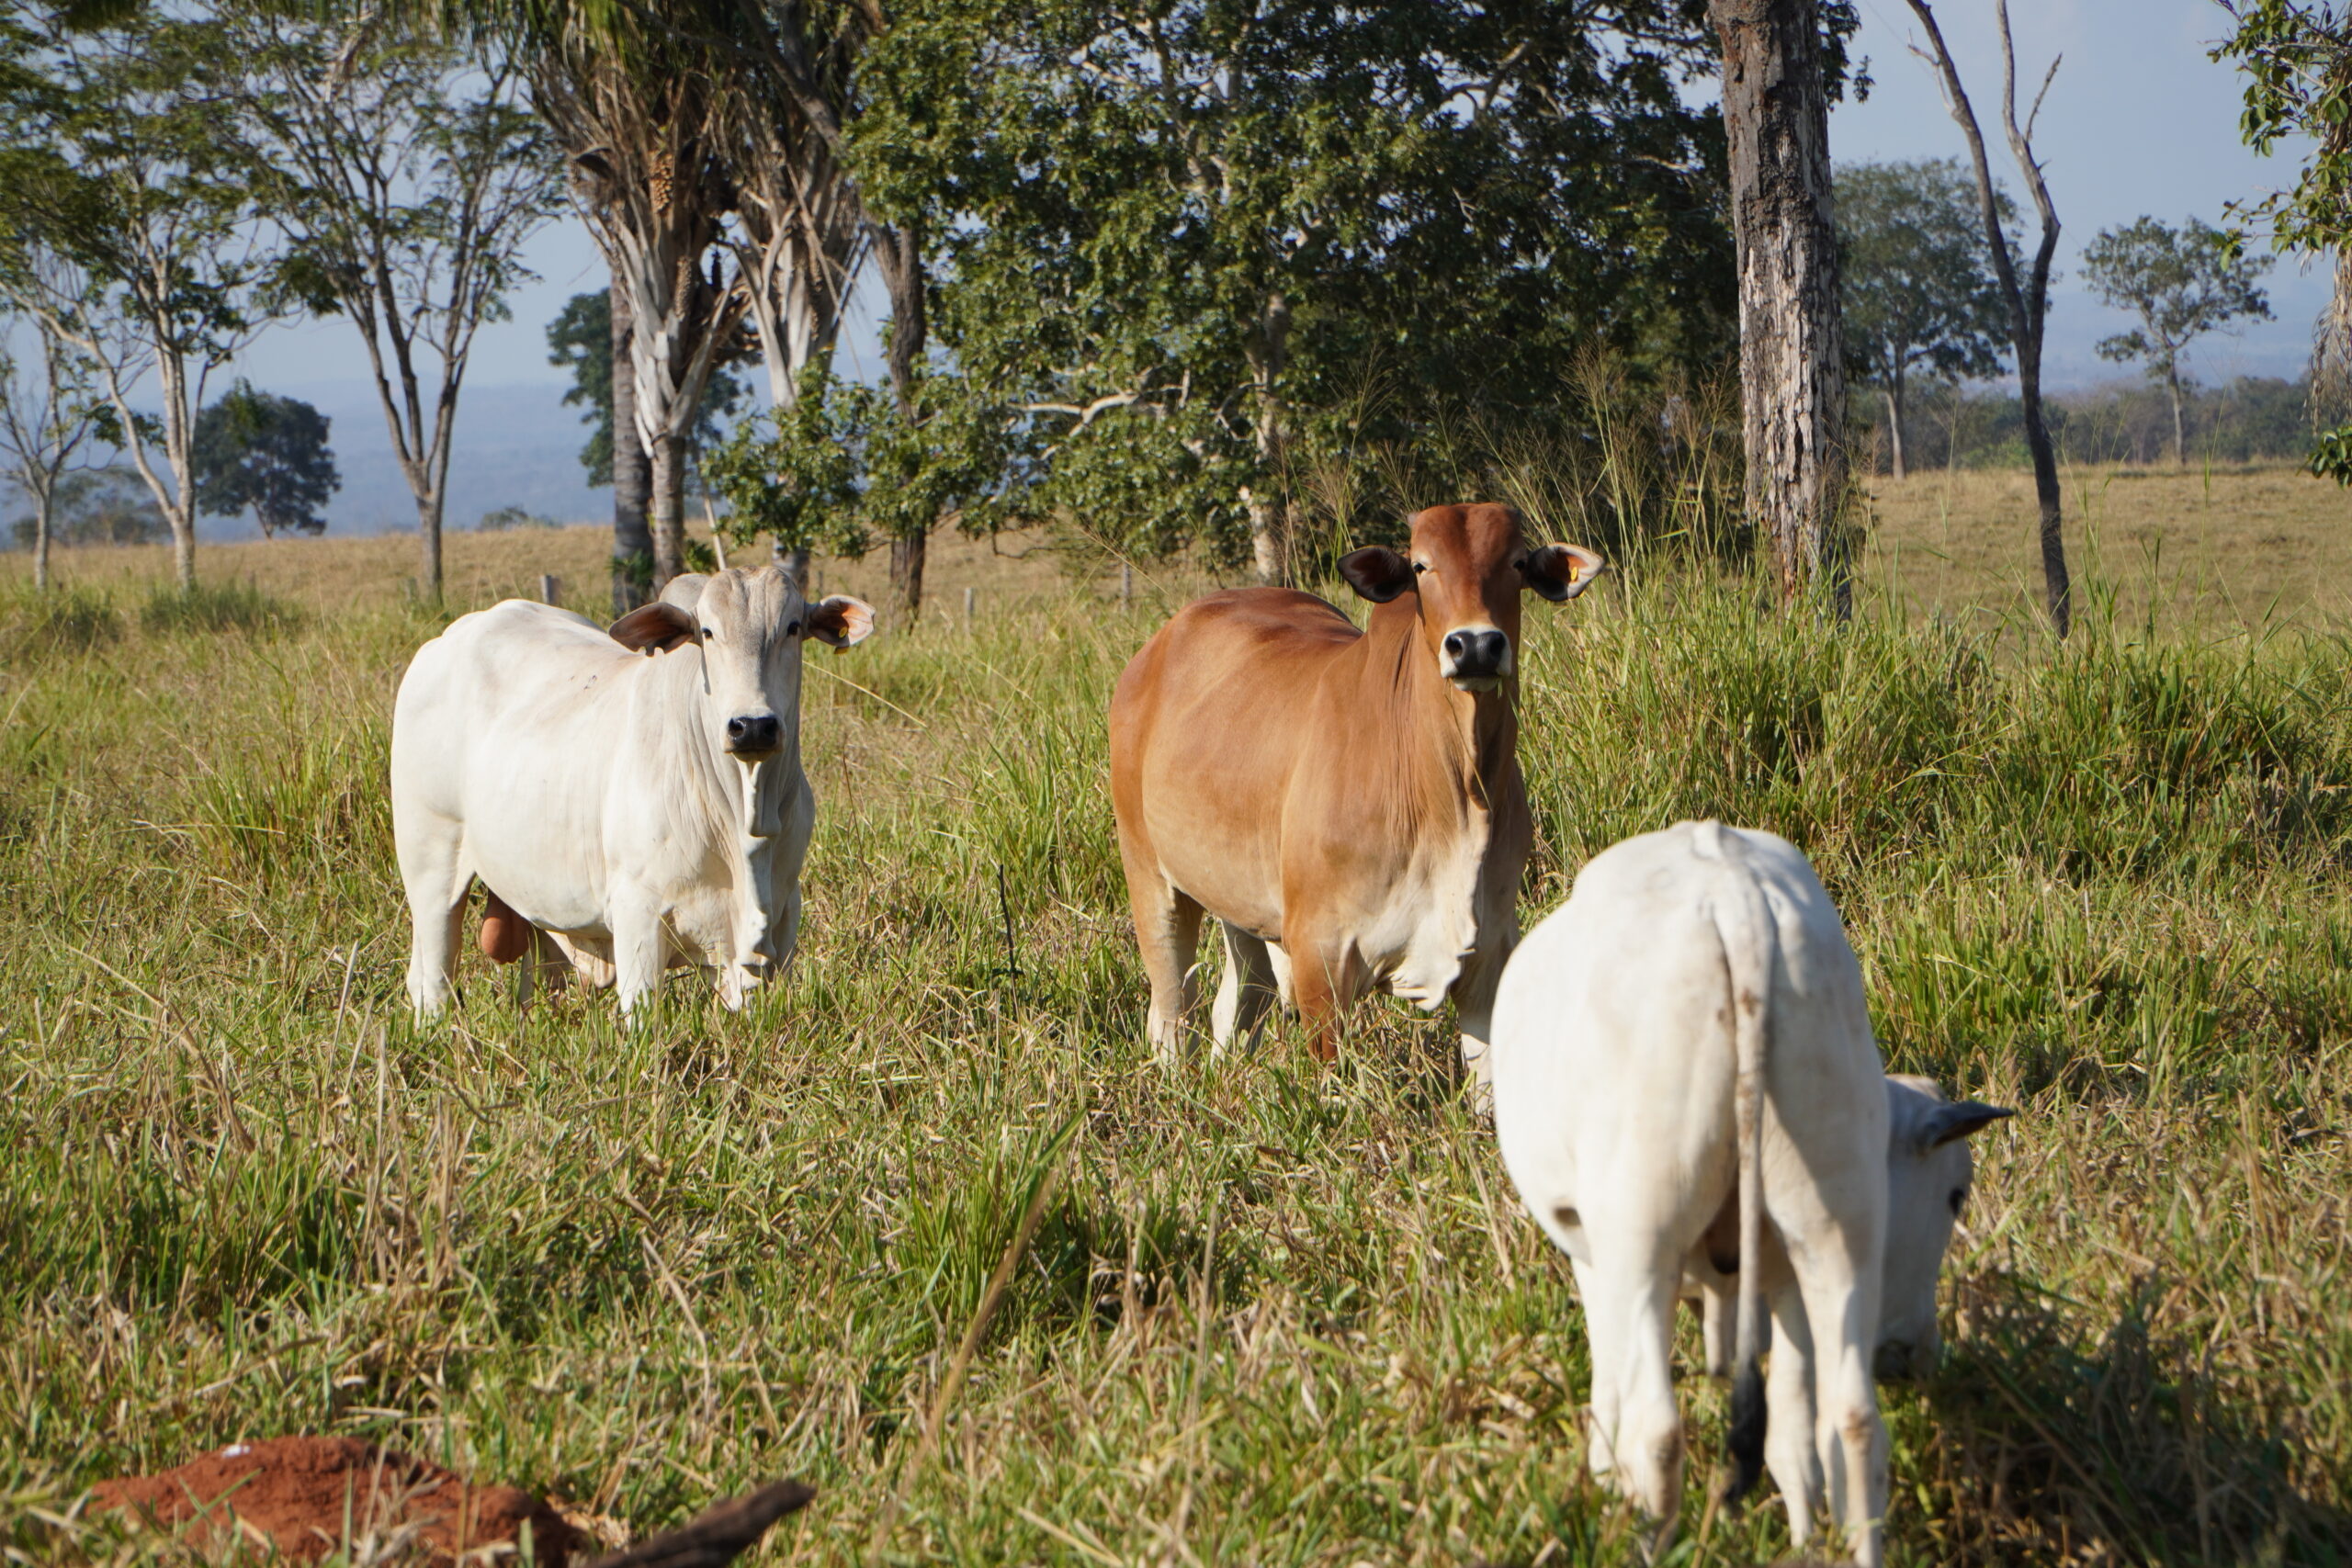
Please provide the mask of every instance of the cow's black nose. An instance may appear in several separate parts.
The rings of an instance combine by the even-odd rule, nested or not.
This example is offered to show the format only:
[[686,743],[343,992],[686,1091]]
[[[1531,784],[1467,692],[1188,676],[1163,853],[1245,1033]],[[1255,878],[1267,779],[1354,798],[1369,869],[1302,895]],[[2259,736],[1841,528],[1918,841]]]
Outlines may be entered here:
[[779,720],[774,714],[739,716],[729,719],[727,724],[728,750],[733,753],[763,756],[773,752],[778,749],[780,731]]
[[1459,630],[1447,634],[1442,646],[1453,662],[1452,674],[1458,678],[1476,678],[1495,675],[1500,672],[1508,645],[1507,636],[1498,630]]

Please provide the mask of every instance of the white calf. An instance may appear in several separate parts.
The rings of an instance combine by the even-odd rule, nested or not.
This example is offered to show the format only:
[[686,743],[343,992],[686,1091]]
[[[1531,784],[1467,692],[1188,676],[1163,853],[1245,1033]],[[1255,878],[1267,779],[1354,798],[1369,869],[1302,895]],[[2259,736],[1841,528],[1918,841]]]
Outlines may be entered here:
[[[1859,969],[1834,908],[1804,857],[1782,839],[1703,822],[1639,837],[1612,847],[1583,868],[1570,899],[1522,941],[1501,982],[1494,1024],[1496,1126],[1506,1163],[1527,1208],[1571,1258],[1587,1317],[1592,1370],[1592,1464],[1656,1519],[1671,1522],[1681,1495],[1683,1442],[1669,1367],[1672,1314],[1686,1275],[1736,1291],[1731,1494],[1736,1497],[1768,1464],[1788,1504],[1792,1538],[1802,1545],[1825,1492],[1861,1562],[1882,1560],[1887,1447],[1871,1379],[1888,1261],[1891,1093],[1871,1033]],[[1932,1344],[1934,1276],[1954,1211],[1944,1209],[1930,1238],[1907,1236],[1894,1254],[1925,1261],[1895,1283],[1905,1298],[1924,1280],[1925,1317],[1906,1331]],[[1938,1151],[2004,1111],[1948,1106],[1916,1127]],[[1769,1391],[1758,1371],[1767,1297],[1775,1326]]]
[[461,617],[416,653],[396,699],[390,757],[394,832],[414,928],[408,990],[419,1014],[435,1013],[446,1002],[469,883],[478,876],[496,896],[484,945],[512,958],[537,941],[511,927],[518,919],[614,975],[624,1011],[634,1010],[670,964],[697,964],[715,971],[730,1007],[788,959],[797,936],[800,868],[813,822],[813,799],[798,757],[802,646],[811,637],[840,647],[864,639],[874,623],[869,606],[842,596],[809,604],[782,571],[733,570],[679,582],[605,631],[572,613],[519,600]]

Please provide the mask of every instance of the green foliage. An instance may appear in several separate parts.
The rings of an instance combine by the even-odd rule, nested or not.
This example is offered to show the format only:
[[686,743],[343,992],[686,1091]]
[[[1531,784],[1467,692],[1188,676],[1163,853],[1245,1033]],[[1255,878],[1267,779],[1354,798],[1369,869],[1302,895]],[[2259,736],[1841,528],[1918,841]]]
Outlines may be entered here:
[[327,519],[317,511],[341,484],[328,440],[331,422],[308,402],[255,390],[241,378],[228,394],[198,413],[190,447],[198,509],[212,515],[235,516],[251,508],[266,537],[283,530],[315,535],[324,532]]
[[967,534],[991,533],[1007,519],[1008,414],[1001,406],[977,398],[969,379],[917,370],[910,408],[889,389],[841,380],[811,365],[792,403],[744,423],[706,466],[713,487],[731,503],[720,526],[741,543],[768,535],[787,548],[823,547],[845,554],[862,554],[874,536],[895,540],[926,533],[941,520],[953,520]]
[[1389,389],[1379,416],[1398,435],[1446,411],[1544,409],[1571,351],[1597,339],[1658,362],[1707,363],[1729,343],[1729,241],[1715,206],[1724,145],[1716,114],[1683,103],[1677,82],[1705,66],[1712,42],[1693,6],[1631,0],[1569,18],[1550,6],[1309,5],[1262,12],[1189,4],[1147,14],[1080,0],[1039,6],[970,0],[913,7],[865,52],[854,148],[862,188],[886,215],[921,220],[934,247],[934,327],[961,374],[1020,413],[1021,505],[1153,554],[1193,542],[1229,558],[1246,536],[1240,494],[1295,494],[1302,475],[1346,445],[1328,420],[1374,380]]
[[814,367],[805,372],[792,402],[739,423],[724,443],[704,459],[705,482],[729,507],[720,523],[728,536],[741,544],[767,536],[788,550],[825,547],[842,555],[863,555],[869,543],[854,519],[860,476],[854,428],[836,399],[837,383]]
[[[610,297],[608,289],[574,294],[546,329],[550,363],[571,370],[574,381],[562,399],[567,405],[583,405],[582,422],[592,424],[592,432],[579,456],[592,487],[612,484],[613,425],[613,371]],[[725,367],[756,355],[747,344],[729,355],[723,355],[706,381],[690,447],[704,482],[710,482],[707,456],[720,446],[720,420],[736,412],[750,394],[741,379]]]
[[208,367],[225,362],[252,329],[259,265],[246,223],[252,195],[211,85],[237,69],[222,32],[209,18],[144,8],[93,31],[54,27],[40,35],[40,70],[0,73],[0,252],[40,243],[81,269],[83,288],[48,293],[40,303],[80,339],[116,340],[115,356],[160,355]]
[[[2008,349],[2009,316],[1988,255],[1974,177],[1957,159],[1840,164],[1836,171],[1836,203],[1848,347],[1871,378],[1888,385],[1915,366],[1946,378],[1982,378],[1998,375]],[[2001,190],[1996,197],[2005,223],[2014,224],[2014,202]]]
[[2269,267],[2268,259],[2244,256],[2232,236],[2191,216],[2181,230],[2144,215],[2131,225],[2101,232],[2084,252],[2085,279],[2103,303],[2137,313],[2143,322],[2139,330],[2109,337],[2098,346],[2102,357],[2123,362],[2145,358],[2151,377],[2167,381],[2177,377],[2179,355],[2195,338],[2245,317],[2270,319],[2267,296],[2255,283]]

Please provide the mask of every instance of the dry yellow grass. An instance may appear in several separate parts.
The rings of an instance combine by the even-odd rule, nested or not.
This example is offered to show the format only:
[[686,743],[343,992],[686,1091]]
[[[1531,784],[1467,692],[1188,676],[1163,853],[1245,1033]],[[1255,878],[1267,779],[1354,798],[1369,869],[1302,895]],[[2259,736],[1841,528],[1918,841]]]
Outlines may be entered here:
[[[2124,626],[2142,624],[2152,603],[2165,630],[2220,633],[2292,627],[2323,632],[2352,626],[2352,495],[2284,465],[2211,470],[2075,467],[2064,469],[2067,544],[2080,614],[2096,614],[2103,597]],[[2024,470],[1960,471],[1871,481],[1872,517],[1860,567],[1865,586],[1907,611],[1990,625],[2035,623],[2042,602],[2031,476]],[[413,591],[417,543],[411,534],[208,545],[199,549],[198,574],[209,582],[251,581],[266,592],[320,608],[387,603]],[[593,615],[607,602],[609,532],[597,525],[447,535],[447,599],[455,605],[480,604],[510,595],[536,596],[539,574],[558,576],[562,602]],[[977,540],[944,532],[933,539],[928,566],[926,618],[960,618],[965,588],[976,590],[979,615],[1071,586],[1042,528]],[[63,585],[139,590],[168,580],[168,550],[146,547],[58,550],[55,575]],[[888,553],[879,547],[862,558],[824,558],[816,564],[820,587],[884,602]],[[1204,585],[1199,572],[1144,567],[1136,573],[1136,592],[1181,598]],[[0,554],[0,588],[19,582],[29,570],[27,557]],[[1090,588],[1114,593],[1117,571],[1084,569]],[[738,565],[765,559],[763,547],[730,551]]]
[[[2125,625],[2141,624],[2153,604],[2160,625],[2173,630],[2228,631],[2291,626],[2312,630],[2338,629],[2352,616],[2352,495],[2290,466],[2212,470],[2071,467],[2063,470],[2067,546],[2080,605],[2110,592],[2117,616]],[[2023,469],[1920,474],[1900,482],[1880,478],[1870,484],[1876,516],[1863,557],[1863,580],[1914,612],[1938,612],[1955,618],[2038,617],[2042,595],[2031,475]]]
[[[419,564],[416,536],[404,533],[202,545],[198,552],[198,576],[206,583],[249,582],[266,593],[318,609],[379,604],[413,592]],[[608,602],[610,528],[583,525],[445,535],[445,595],[453,605],[481,604],[510,596],[536,597],[541,573],[558,577],[561,602],[593,615]],[[926,574],[928,616],[960,616],[964,588],[976,589],[981,615],[1006,598],[1061,589],[1058,558],[1049,550],[1042,529],[977,539],[944,532],[933,540]],[[141,591],[169,581],[170,556],[167,546],[59,549],[52,556],[52,572],[60,586]],[[815,564],[824,592],[854,593],[880,604],[888,577],[888,549],[876,549],[862,558],[824,558]],[[28,555],[0,554],[0,588],[15,587],[29,577]],[[763,546],[729,551],[735,564],[754,564],[768,558]],[[1115,592],[1115,569],[1099,584],[1104,592]]]

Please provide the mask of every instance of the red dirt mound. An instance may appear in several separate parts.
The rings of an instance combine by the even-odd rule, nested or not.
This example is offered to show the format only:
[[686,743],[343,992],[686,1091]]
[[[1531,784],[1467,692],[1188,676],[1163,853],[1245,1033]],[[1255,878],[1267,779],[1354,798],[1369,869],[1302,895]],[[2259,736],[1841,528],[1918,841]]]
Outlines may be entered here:
[[289,1437],[230,1446],[155,1474],[102,1482],[94,1490],[96,1509],[127,1509],[158,1527],[173,1528],[201,1518],[191,1533],[199,1542],[213,1540],[234,1519],[294,1562],[312,1562],[338,1546],[372,1538],[380,1550],[394,1547],[397,1536],[432,1568],[481,1568],[516,1562],[521,1525],[530,1523],[535,1561],[542,1568],[564,1568],[578,1543],[574,1532],[546,1503],[511,1487],[472,1485],[447,1470],[350,1438]]

